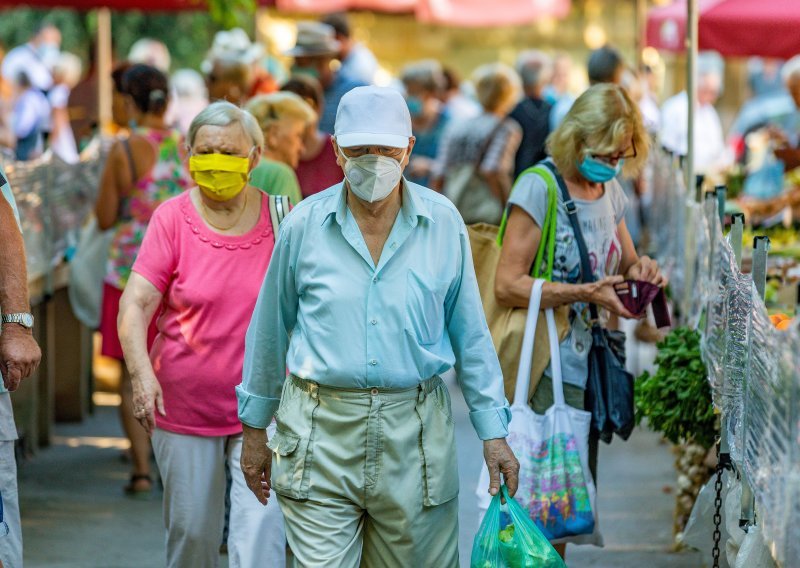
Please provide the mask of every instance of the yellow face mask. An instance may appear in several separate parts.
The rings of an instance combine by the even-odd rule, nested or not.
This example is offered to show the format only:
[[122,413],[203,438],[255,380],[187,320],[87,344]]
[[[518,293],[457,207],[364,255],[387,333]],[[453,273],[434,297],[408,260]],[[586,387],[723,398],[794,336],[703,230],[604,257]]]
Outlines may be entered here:
[[218,154],[191,155],[189,162],[189,168],[191,176],[205,195],[214,201],[226,201],[233,198],[241,192],[248,182],[249,168],[249,157],[242,157]]

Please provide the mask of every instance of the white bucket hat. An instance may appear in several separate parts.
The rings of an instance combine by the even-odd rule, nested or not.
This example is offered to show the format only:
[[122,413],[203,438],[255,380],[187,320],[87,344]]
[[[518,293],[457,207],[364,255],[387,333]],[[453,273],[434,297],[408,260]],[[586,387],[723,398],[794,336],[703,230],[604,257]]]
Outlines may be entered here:
[[345,148],[359,146],[382,146],[398,148],[406,148],[412,135],[411,117],[405,100],[399,92],[393,89],[384,87],[367,86],[352,89],[341,98],[337,111],[334,136],[338,146]]

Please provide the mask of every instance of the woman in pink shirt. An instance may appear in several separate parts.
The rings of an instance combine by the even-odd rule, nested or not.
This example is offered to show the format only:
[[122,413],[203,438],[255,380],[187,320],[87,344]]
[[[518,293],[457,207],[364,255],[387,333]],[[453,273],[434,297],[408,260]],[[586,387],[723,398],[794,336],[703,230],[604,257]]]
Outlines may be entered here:
[[[288,202],[279,202],[247,184],[250,173],[259,160],[264,137],[254,117],[228,102],[216,102],[200,113],[193,121],[186,138],[190,147],[189,170],[197,187],[163,203],[153,215],[120,303],[119,334],[133,384],[135,416],[152,437],[153,447],[164,484],[164,514],[167,531],[167,566],[217,567],[219,545],[223,529],[227,463],[232,475],[230,529],[228,544],[231,566],[284,566],[285,542],[282,518],[276,502],[264,508],[247,489],[239,464],[242,440],[235,390],[242,376],[245,335],[273,249],[282,206],[288,207]],[[156,338],[148,354],[146,338],[147,325],[159,307]]]

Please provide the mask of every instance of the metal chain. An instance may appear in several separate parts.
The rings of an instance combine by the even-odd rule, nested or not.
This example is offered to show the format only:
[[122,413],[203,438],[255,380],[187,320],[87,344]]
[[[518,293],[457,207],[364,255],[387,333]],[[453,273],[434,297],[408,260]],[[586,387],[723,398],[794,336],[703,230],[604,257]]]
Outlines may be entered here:
[[715,473],[716,477],[715,486],[715,499],[714,504],[715,506],[713,519],[714,525],[712,555],[713,561],[712,568],[719,568],[721,531],[720,528],[721,524],[722,490],[722,475],[724,468],[723,462],[719,459],[719,444],[717,444],[717,455],[718,461]]

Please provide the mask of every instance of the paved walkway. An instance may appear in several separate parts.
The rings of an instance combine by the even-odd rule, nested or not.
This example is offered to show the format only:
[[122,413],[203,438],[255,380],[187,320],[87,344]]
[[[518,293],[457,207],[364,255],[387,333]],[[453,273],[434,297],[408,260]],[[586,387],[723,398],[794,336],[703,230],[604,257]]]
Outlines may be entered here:
[[[135,568],[164,566],[163,528],[160,499],[137,501],[124,498],[121,488],[126,482],[128,467],[120,457],[125,444],[114,407],[98,406],[94,415],[83,424],[58,424],[54,445],[20,466],[20,488],[27,567],[90,568]],[[663,487],[675,485],[671,454],[667,446],[659,444],[657,436],[645,431],[637,431],[626,444],[615,439],[612,446],[601,446],[599,482],[599,507],[606,548],[570,547],[567,554],[570,568],[593,567],[626,568],[692,568],[702,566],[696,553],[670,553],[673,494],[664,494]],[[481,445],[471,428],[462,395],[452,386],[461,476],[460,545],[462,566],[468,566],[472,540],[477,528],[477,509],[474,491],[482,457]],[[221,567],[227,566],[226,558],[222,557]]]

